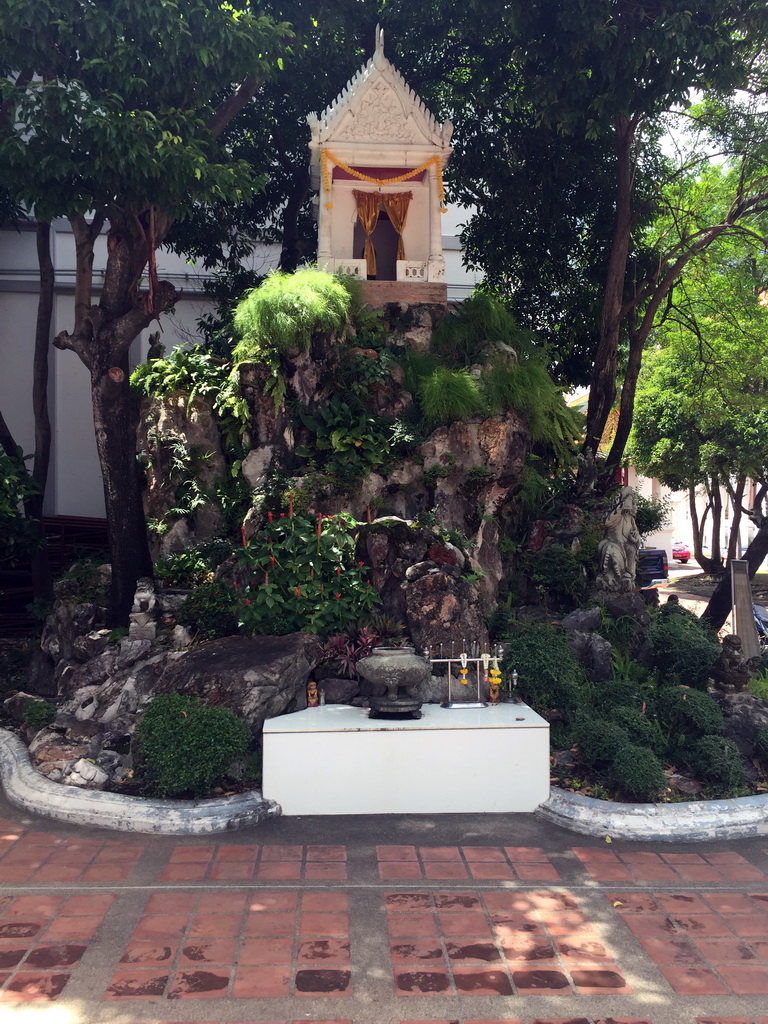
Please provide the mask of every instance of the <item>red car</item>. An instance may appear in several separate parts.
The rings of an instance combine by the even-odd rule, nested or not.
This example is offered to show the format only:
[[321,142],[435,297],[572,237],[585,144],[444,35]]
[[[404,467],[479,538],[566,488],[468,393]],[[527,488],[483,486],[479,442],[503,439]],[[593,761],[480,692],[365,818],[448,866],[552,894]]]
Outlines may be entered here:
[[686,564],[691,559],[691,553],[688,545],[681,541],[674,541],[672,547],[672,558],[682,564]]

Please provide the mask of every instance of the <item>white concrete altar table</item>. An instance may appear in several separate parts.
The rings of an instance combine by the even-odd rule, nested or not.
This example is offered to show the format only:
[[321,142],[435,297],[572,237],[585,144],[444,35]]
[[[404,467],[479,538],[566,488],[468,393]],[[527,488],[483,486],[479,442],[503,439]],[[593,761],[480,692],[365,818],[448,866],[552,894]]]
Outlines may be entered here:
[[492,812],[531,812],[549,796],[549,724],[525,704],[499,704],[482,708],[446,709],[434,704],[424,704],[421,720],[368,719],[368,709],[339,705],[317,707],[267,720],[264,726],[263,796],[281,804],[284,815]]

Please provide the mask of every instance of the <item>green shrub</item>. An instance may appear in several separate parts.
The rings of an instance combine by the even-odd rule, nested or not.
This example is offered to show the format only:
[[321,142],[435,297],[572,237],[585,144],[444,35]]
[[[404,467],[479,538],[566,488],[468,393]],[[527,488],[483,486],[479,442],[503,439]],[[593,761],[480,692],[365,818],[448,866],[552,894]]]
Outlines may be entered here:
[[169,555],[154,564],[154,576],[171,586],[184,587],[192,587],[208,581],[209,574],[225,561],[234,552],[231,543],[222,539],[214,539]]
[[582,765],[600,772],[612,764],[620,751],[624,749],[630,740],[626,731],[618,725],[605,719],[595,718],[585,718],[578,723],[574,731],[574,739]]
[[698,779],[709,784],[719,795],[725,795],[745,785],[747,781],[743,760],[736,744],[724,736],[711,735],[702,737],[681,751],[686,767],[694,773]]
[[661,726],[672,748],[684,746],[692,740],[704,736],[721,732],[724,724],[722,712],[717,702],[709,695],[693,689],[682,687],[664,687],[659,690],[657,701],[657,715]]
[[657,722],[646,713],[628,706],[618,706],[606,712],[609,721],[621,727],[626,733],[630,741],[635,744],[652,750],[659,755],[663,753],[666,745],[664,736],[658,726]]
[[749,680],[748,689],[751,694],[763,700],[768,701],[768,671],[763,670]]
[[432,427],[471,417],[481,410],[482,402],[476,381],[467,370],[452,370],[445,367],[439,367],[422,380],[419,389],[419,396],[425,421]]
[[506,344],[513,348],[519,348],[522,344],[530,345],[530,336],[519,328],[501,300],[485,292],[476,292],[446,315],[432,334],[430,348],[444,364],[460,367],[464,367],[483,362],[490,345]]
[[235,593],[232,587],[220,582],[206,582],[194,588],[181,607],[179,615],[180,621],[196,630],[208,640],[236,634],[238,629],[235,601]]
[[666,784],[666,779],[661,762],[651,750],[634,744],[628,744],[618,752],[609,772],[609,780],[621,796],[631,800],[643,802],[652,802],[660,796]]
[[608,714],[615,708],[622,707],[636,709],[638,714],[642,708],[643,698],[637,685],[631,680],[611,680],[594,684],[592,699],[594,705],[601,713]]
[[47,701],[39,700],[28,700],[23,704],[22,711],[24,721],[30,728],[39,730],[44,728],[52,723],[56,715],[56,707]]
[[564,606],[571,607],[578,604],[585,595],[587,582],[582,562],[574,553],[560,546],[554,545],[544,549],[532,558],[531,577],[541,600],[551,607],[560,608]]
[[502,667],[505,685],[509,686],[513,670],[518,671],[518,691],[523,700],[546,717],[552,711],[559,711],[568,722],[585,701],[581,686],[584,679],[584,673],[565,637],[563,630],[550,625],[526,625],[515,629],[503,637],[507,645]]
[[768,763],[768,725],[759,731],[756,738],[755,747],[756,756],[765,763]]
[[187,792],[197,796],[205,794],[215,782],[221,779],[232,762],[245,756],[251,739],[250,729],[227,708],[211,706],[201,699],[176,693],[158,695],[149,706],[136,728],[138,767],[149,791],[157,796],[172,796]]
[[715,635],[692,613],[678,605],[665,604],[650,626],[649,636],[653,646],[654,665],[663,676],[675,676],[681,684],[704,689],[711,670],[720,653],[720,645]]

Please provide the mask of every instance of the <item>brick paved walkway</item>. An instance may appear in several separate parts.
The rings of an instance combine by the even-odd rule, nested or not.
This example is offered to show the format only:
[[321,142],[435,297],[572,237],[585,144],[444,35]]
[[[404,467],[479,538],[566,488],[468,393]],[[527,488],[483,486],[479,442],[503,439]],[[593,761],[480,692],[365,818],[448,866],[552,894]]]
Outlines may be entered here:
[[285,819],[213,839],[126,836],[32,819],[2,803],[0,826],[0,1022],[51,1020],[52,1024],[411,1024],[640,1024],[768,1024],[768,841],[673,846],[584,840],[524,815]]

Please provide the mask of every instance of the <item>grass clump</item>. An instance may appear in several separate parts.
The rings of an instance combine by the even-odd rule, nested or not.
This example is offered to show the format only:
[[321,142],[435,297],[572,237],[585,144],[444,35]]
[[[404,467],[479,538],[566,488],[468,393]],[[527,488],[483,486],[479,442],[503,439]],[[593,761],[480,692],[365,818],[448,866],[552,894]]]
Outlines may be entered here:
[[235,595],[233,588],[217,581],[205,582],[194,588],[182,605],[179,615],[179,620],[198,632],[206,639],[210,640],[236,634],[238,630]]
[[722,731],[724,722],[722,712],[715,699],[705,693],[693,689],[681,687],[664,687],[659,692],[657,700],[657,715],[662,728],[672,749],[683,746],[706,735],[713,735]]
[[685,764],[702,781],[709,784],[710,788],[716,795],[726,796],[744,786],[747,780],[744,764],[739,749],[733,741],[721,735],[710,735],[699,738],[683,750],[682,755]]
[[232,762],[245,756],[251,740],[250,729],[227,708],[212,706],[199,698],[173,693],[156,696],[137,726],[136,732],[138,763],[147,790],[154,795],[165,797],[189,792],[195,796],[203,795],[224,776]]
[[512,672],[518,671],[518,693],[524,701],[545,717],[568,723],[572,720],[584,701],[581,685],[584,679],[584,673],[561,629],[546,624],[522,626],[505,635],[506,651],[502,667],[505,685],[509,685]]
[[424,419],[432,427],[471,417],[482,409],[482,401],[476,381],[466,369],[453,370],[446,367],[438,367],[428,376],[422,379],[419,386],[419,395]]
[[33,729],[41,730],[52,723],[56,715],[56,707],[47,701],[41,700],[27,700],[23,705],[22,709],[23,719],[27,726]]

